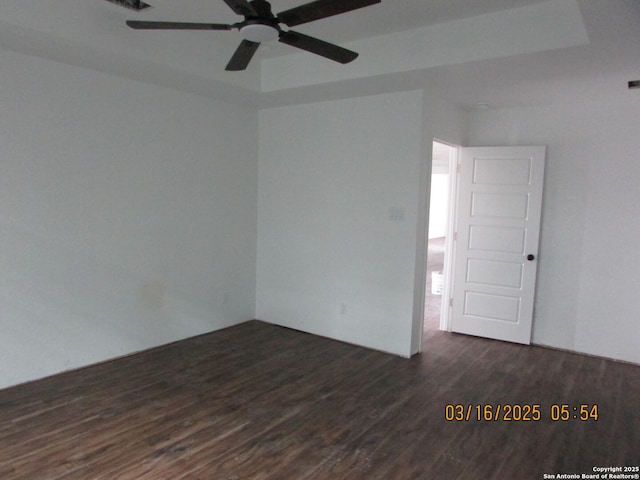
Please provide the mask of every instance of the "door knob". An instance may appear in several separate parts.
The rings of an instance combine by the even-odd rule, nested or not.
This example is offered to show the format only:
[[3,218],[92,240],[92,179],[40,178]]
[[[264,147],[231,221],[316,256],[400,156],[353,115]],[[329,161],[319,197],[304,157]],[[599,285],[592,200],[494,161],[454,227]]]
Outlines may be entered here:
[[527,257],[526,257],[528,261],[534,261],[535,259],[535,255],[531,254],[528,254]]

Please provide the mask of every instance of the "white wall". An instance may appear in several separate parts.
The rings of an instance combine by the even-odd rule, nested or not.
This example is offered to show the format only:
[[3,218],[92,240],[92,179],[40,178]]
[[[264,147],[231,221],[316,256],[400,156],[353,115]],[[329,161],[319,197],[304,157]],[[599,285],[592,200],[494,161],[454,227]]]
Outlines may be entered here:
[[255,317],[255,283],[257,156],[257,113],[197,96],[0,50],[0,363],[0,388],[216,329]]
[[537,293],[532,342],[551,346],[640,363],[640,256],[636,253],[640,232],[638,192],[640,181],[640,125],[638,121],[640,98],[635,92],[626,92],[621,84],[622,97],[605,101],[581,99],[572,104],[473,113],[470,117],[468,145],[548,145]]
[[[260,112],[257,317],[262,320],[309,332],[406,356],[410,355],[410,347],[420,181],[424,161],[422,93],[414,91],[297,106],[268,109]],[[400,208],[404,213],[404,221],[390,221],[391,208]]]

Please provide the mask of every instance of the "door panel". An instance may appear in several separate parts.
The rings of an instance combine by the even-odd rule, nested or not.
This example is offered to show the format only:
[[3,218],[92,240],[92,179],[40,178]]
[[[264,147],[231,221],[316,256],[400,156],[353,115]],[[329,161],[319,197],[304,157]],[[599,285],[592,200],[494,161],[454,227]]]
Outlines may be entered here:
[[467,267],[467,282],[479,285],[484,285],[522,289],[522,283],[523,265],[520,263],[514,263],[474,259],[469,259]]
[[[484,147],[462,149],[459,185],[457,237],[454,266],[451,327],[457,332],[526,344],[530,343],[536,275],[545,154],[545,147]],[[528,260],[528,255],[534,255],[533,260]]]
[[529,197],[525,194],[501,194],[474,192],[472,198],[472,206],[471,217],[477,217],[490,216],[508,218],[526,218],[529,202]]
[[524,229],[518,228],[510,228],[482,225],[473,225],[468,228],[469,236],[468,249],[480,252],[484,252],[523,253],[526,233]]

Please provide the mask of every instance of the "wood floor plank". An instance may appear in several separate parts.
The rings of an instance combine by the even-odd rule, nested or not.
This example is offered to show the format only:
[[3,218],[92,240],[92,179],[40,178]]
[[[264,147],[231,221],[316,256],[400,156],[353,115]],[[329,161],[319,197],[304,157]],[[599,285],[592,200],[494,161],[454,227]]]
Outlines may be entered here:
[[[640,465],[640,414],[636,408],[640,392],[640,367],[603,359],[440,332],[425,337],[424,353],[408,360],[254,321],[137,354],[0,391],[0,478],[10,480],[79,480],[294,479],[299,480],[334,479],[539,479],[543,473],[588,473],[594,465]],[[531,422],[476,419],[445,421],[446,404],[470,407],[540,404],[542,419]],[[598,405],[599,420],[552,421],[549,411],[552,405]]]

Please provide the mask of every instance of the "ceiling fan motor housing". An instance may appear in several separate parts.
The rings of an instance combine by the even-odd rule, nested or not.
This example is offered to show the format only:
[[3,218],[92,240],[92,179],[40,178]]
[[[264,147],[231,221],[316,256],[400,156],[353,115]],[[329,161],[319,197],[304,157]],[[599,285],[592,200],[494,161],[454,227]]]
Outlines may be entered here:
[[279,36],[281,30],[277,27],[277,23],[261,19],[256,19],[254,20],[247,20],[239,29],[241,34],[244,39],[255,43],[262,43],[276,40]]

